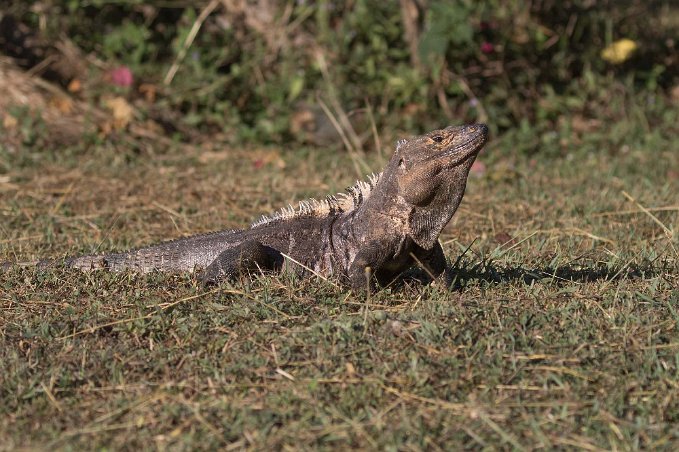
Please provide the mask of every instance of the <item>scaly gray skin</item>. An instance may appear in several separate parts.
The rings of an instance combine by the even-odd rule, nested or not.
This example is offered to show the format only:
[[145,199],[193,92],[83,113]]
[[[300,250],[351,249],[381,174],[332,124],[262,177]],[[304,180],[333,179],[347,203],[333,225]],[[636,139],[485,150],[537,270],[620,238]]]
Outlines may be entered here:
[[422,265],[433,277],[451,281],[451,275],[438,237],[457,209],[464,195],[468,173],[478,153],[486,142],[488,130],[484,124],[450,127],[398,142],[395,152],[382,173],[370,176],[370,182],[359,182],[342,194],[328,197],[321,201],[312,200],[300,202],[297,209],[290,207],[258,221],[248,229],[223,231],[187,237],[126,252],[76,257],[64,260],[65,265],[85,270],[102,269],[113,271],[133,270],[141,272],[160,271],[201,271],[204,282],[213,283],[259,270],[276,271],[289,267],[302,274],[315,273],[322,276],[337,275],[341,281],[357,291],[373,287],[374,281],[383,286],[414,265]]

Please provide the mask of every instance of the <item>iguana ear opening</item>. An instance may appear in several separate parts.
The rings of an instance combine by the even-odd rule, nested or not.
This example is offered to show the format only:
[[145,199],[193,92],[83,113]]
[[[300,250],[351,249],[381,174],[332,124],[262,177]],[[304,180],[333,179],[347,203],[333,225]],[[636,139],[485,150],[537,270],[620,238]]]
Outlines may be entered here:
[[399,180],[399,192],[407,202],[413,205],[426,205],[430,203],[432,198],[437,192],[437,186],[440,185],[440,181],[438,177],[428,176],[430,177],[424,177],[420,174],[406,173]]

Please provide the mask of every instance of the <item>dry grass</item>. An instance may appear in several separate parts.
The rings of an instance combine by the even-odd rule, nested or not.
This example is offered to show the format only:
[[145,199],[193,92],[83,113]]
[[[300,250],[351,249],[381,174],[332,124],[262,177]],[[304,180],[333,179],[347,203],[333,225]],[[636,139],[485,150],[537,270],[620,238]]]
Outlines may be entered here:
[[[623,158],[576,154],[573,160],[493,158],[485,175],[472,177],[464,204],[442,238],[450,259],[459,259],[456,286],[450,291],[408,283],[364,299],[324,281],[269,276],[205,291],[189,276],[115,274],[15,269],[0,275],[0,436],[6,449],[19,447],[96,448],[372,448],[419,449],[493,448],[672,449],[679,440],[679,369],[677,238],[670,237],[677,224],[678,162],[660,148],[632,151]],[[257,216],[296,199],[338,191],[355,179],[350,156],[311,150],[281,153],[273,149],[235,151],[201,146],[180,147],[139,154],[105,144],[87,153],[72,149],[25,160],[0,178],[0,260],[21,260],[127,247],[218,228],[244,226]],[[491,144],[487,156],[500,152],[497,144]],[[377,170],[382,163],[375,158],[368,163]]]
[[[367,297],[354,294],[326,280],[264,275],[206,291],[190,275],[85,273],[64,270],[0,269],[0,449],[348,449],[431,450],[492,449],[678,450],[679,446],[679,285],[677,106],[651,86],[669,86],[674,63],[664,29],[630,22],[629,8],[595,8],[587,12],[533,8],[527,16],[521,3],[501,2],[494,31],[482,30],[480,11],[440,9],[453,15],[421,15],[414,2],[401,1],[400,18],[385,7],[336,9],[334,15],[312,3],[258,0],[258,9],[241,0],[212,0],[199,13],[161,16],[153,27],[139,17],[162,10],[148,5],[110,5],[68,18],[52,14],[58,3],[30,13],[59,32],[58,47],[74,39],[93,47],[77,58],[91,65],[87,77],[60,79],[83,84],[73,96],[37,77],[53,60],[47,57],[27,74],[0,60],[0,263],[122,249],[215,229],[239,227],[292,201],[339,191],[363,174],[382,167],[390,129],[377,134],[378,124],[398,124],[412,130],[444,117],[488,117],[494,130],[505,130],[481,156],[488,170],[472,175],[463,205],[443,235],[444,248],[458,271],[451,290],[406,281]],[[655,69],[607,67],[604,75],[588,70],[563,86],[573,68],[596,67],[597,47],[581,52],[571,39],[576,22],[593,47],[614,36],[598,36],[603,28],[617,30],[623,18]],[[442,50],[443,69],[427,77],[410,69],[421,66],[418,49],[437,18],[456,18],[473,33],[472,41]],[[304,125],[333,125],[327,142],[343,141],[348,154],[322,149],[232,148],[221,142],[285,140],[297,118]],[[130,66],[140,86],[113,88],[104,76],[119,51],[113,35],[137,61]],[[365,107],[366,133],[351,122],[349,107]],[[438,42],[461,34],[457,27],[429,37]],[[309,128],[310,142],[323,143],[324,127]],[[362,30],[353,40],[336,40],[338,32]],[[188,123],[225,134],[200,136]],[[320,103],[327,120],[301,101]],[[490,53],[481,52],[480,44],[506,44]],[[169,61],[165,51],[173,35],[177,40]],[[371,139],[381,153],[363,153]],[[103,18],[112,25],[102,32],[96,24]],[[149,74],[165,74],[163,87]],[[112,60],[94,64],[98,52]],[[177,135],[198,144],[176,144]],[[111,11],[126,19],[122,30]],[[638,15],[655,22],[658,12]],[[119,122],[113,104],[126,114]],[[42,40],[51,48],[53,35]]]

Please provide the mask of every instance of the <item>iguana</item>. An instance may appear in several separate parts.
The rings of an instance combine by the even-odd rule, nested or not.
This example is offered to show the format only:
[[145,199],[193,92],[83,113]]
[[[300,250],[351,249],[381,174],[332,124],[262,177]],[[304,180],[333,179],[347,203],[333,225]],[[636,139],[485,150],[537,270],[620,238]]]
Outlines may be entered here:
[[488,128],[483,124],[450,127],[398,141],[393,155],[383,171],[353,185],[346,192],[319,200],[312,199],[299,202],[297,207],[290,206],[256,221],[247,229],[227,230],[181,238],[125,252],[67,258],[63,262],[66,266],[85,270],[104,269],[112,271],[199,271],[204,282],[209,284],[250,272],[275,271],[290,268],[301,274],[334,275],[344,284],[359,290],[387,284],[406,270],[416,265],[421,266],[434,277],[449,280],[451,275],[438,237],[457,209],[464,195],[468,174],[477,155],[487,140]]

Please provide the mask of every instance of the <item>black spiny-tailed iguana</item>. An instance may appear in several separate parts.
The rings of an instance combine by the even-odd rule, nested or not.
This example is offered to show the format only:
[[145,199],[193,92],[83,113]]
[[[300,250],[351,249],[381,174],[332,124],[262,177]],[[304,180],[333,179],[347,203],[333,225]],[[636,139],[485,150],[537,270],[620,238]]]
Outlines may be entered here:
[[359,181],[344,193],[321,200],[301,201],[296,209],[291,206],[257,221],[248,229],[222,231],[182,238],[126,252],[68,258],[63,261],[66,266],[85,270],[102,269],[114,271],[200,271],[205,282],[212,283],[244,273],[262,270],[272,271],[290,267],[301,274],[314,273],[323,276],[333,275],[354,289],[361,290],[373,283],[367,279],[371,276],[383,286],[414,265],[422,265],[432,276],[449,280],[450,272],[438,237],[457,209],[463,197],[470,168],[487,139],[487,127],[482,124],[446,128],[399,141],[396,150],[383,172],[370,176],[368,181]]

